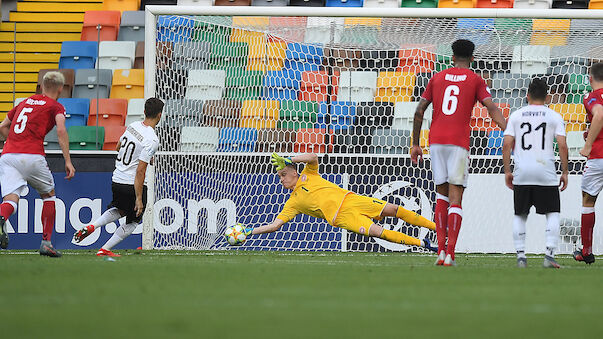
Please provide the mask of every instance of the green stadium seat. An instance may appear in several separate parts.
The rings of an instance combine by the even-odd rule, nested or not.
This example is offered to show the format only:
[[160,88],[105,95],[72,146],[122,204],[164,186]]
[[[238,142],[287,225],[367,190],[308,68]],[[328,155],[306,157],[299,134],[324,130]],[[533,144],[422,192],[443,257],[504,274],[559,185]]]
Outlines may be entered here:
[[317,102],[305,101],[299,101],[287,100],[281,102],[280,106],[278,122],[277,123],[277,128],[282,129],[291,129],[295,130],[304,129],[312,129],[317,121],[319,106]]
[[226,74],[226,88],[225,99],[236,100],[257,100],[262,98],[262,86],[263,72],[259,71],[247,71],[242,68],[238,69],[232,68],[228,68]]
[[425,8],[437,8],[438,6],[438,0],[402,0],[401,3],[400,7],[406,7]]
[[583,103],[584,95],[592,91],[588,77],[588,75],[582,74],[569,74],[569,80],[567,96],[567,103],[572,103],[579,104]]
[[71,150],[102,150],[104,143],[104,138],[105,130],[103,126],[98,127],[92,126],[72,126],[68,128],[69,141],[70,140],[69,144]]

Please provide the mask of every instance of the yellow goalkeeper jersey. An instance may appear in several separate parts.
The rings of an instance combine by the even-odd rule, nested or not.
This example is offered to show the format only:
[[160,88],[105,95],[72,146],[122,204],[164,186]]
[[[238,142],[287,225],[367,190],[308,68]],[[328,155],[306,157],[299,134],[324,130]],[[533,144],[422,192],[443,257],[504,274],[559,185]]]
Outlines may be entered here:
[[318,172],[318,164],[307,164],[301,173],[296,185],[282,211],[277,218],[285,222],[287,222],[294,218],[297,214],[302,213],[315,217],[324,219],[331,225],[333,225],[345,197],[351,192],[340,187],[322,178]]

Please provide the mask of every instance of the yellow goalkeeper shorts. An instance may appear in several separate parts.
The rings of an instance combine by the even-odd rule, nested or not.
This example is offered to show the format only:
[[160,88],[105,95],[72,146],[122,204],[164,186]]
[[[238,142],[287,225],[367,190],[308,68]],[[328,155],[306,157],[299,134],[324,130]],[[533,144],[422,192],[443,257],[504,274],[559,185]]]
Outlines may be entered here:
[[373,219],[381,220],[381,214],[387,202],[382,200],[352,193],[347,195],[344,199],[334,223],[334,226],[342,228],[359,234],[368,235],[369,228],[374,223]]

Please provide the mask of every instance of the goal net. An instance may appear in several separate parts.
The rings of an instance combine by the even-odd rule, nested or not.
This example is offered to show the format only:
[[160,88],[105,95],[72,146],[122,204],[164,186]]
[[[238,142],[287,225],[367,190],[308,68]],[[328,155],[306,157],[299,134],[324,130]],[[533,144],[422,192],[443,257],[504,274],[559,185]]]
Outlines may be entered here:
[[[472,69],[486,80],[505,117],[524,104],[528,85],[533,77],[544,77],[550,85],[549,106],[564,116],[572,160],[570,189],[562,195],[561,253],[570,253],[579,241],[580,192],[579,179],[584,161],[578,157],[586,124],[582,96],[589,91],[588,66],[603,55],[603,19],[555,18],[527,19],[489,10],[493,17],[475,17],[475,11],[430,12],[441,17],[409,16],[408,10],[342,9],[316,9],[315,16],[301,16],[296,8],[260,9],[230,9],[147,6],[146,96],[156,96],[166,101],[163,118],[157,130],[161,145],[155,160],[152,193],[153,208],[145,220],[145,247],[163,249],[214,249],[348,251],[417,251],[421,249],[348,233],[321,220],[300,215],[274,233],[250,237],[242,247],[229,247],[222,236],[225,227],[237,223],[255,227],[270,223],[281,210],[290,193],[282,187],[269,161],[271,152],[290,155],[312,151],[320,155],[320,172],[325,178],[356,193],[384,199],[433,219],[435,196],[428,151],[431,109],[426,113],[419,141],[426,155],[419,166],[410,163],[409,154],[414,110],[430,78],[438,71],[451,67],[451,43],[457,39],[469,39],[477,45]],[[511,225],[513,211],[511,191],[505,188],[502,172],[502,131],[489,119],[486,108],[476,105],[471,121],[471,175],[464,201],[464,220],[458,247],[461,252],[513,252]],[[528,221],[528,252],[544,251],[544,220],[534,215]],[[389,217],[379,222],[384,227],[435,240],[435,234]],[[603,238],[595,235],[595,251]]]

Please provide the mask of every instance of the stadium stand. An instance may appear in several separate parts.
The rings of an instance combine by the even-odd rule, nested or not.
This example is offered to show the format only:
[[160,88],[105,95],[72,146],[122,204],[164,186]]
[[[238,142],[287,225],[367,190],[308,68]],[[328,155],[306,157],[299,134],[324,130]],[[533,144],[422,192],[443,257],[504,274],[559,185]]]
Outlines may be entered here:
[[92,99],[90,102],[90,110],[88,118],[88,126],[96,126],[98,121],[98,126],[124,126],[128,108],[128,101],[125,99]]
[[112,151],[116,150],[117,145],[119,142],[120,138],[126,130],[126,126],[105,126],[104,144],[102,149],[106,151]]
[[84,15],[83,25],[80,40],[85,41],[113,41],[117,39],[121,17],[121,13],[118,11],[87,11]]
[[85,126],[87,125],[90,107],[89,108],[90,102],[88,99],[80,98],[59,98],[58,101],[60,103],[64,106],[66,115],[65,125],[68,127],[73,126]]
[[103,98],[109,98],[110,91],[112,83],[112,71],[107,69],[80,69],[76,71],[74,88],[73,93],[73,98],[86,98],[90,99]]
[[103,0],[102,10],[107,11],[118,11],[122,12],[127,11],[135,11],[139,9],[140,4],[140,0]]
[[129,11],[127,10],[122,12],[119,31],[117,40],[122,41],[144,41],[144,32],[145,22],[144,11],[139,11],[135,10]]
[[108,69],[112,70],[121,69],[130,69],[133,67],[135,56],[135,41],[102,41],[99,45],[98,63],[97,67],[101,69]]
[[81,69],[93,68],[95,67],[98,51],[98,47],[97,42],[87,41],[64,41],[61,46],[61,53],[59,61],[59,68]]
[[70,150],[102,150],[104,142],[104,136],[105,130],[103,126],[98,127],[94,126],[72,126],[68,128]]
[[110,98],[121,98],[125,99],[140,98],[144,98],[144,70],[140,69],[120,69],[114,71],[112,85],[110,93]]

